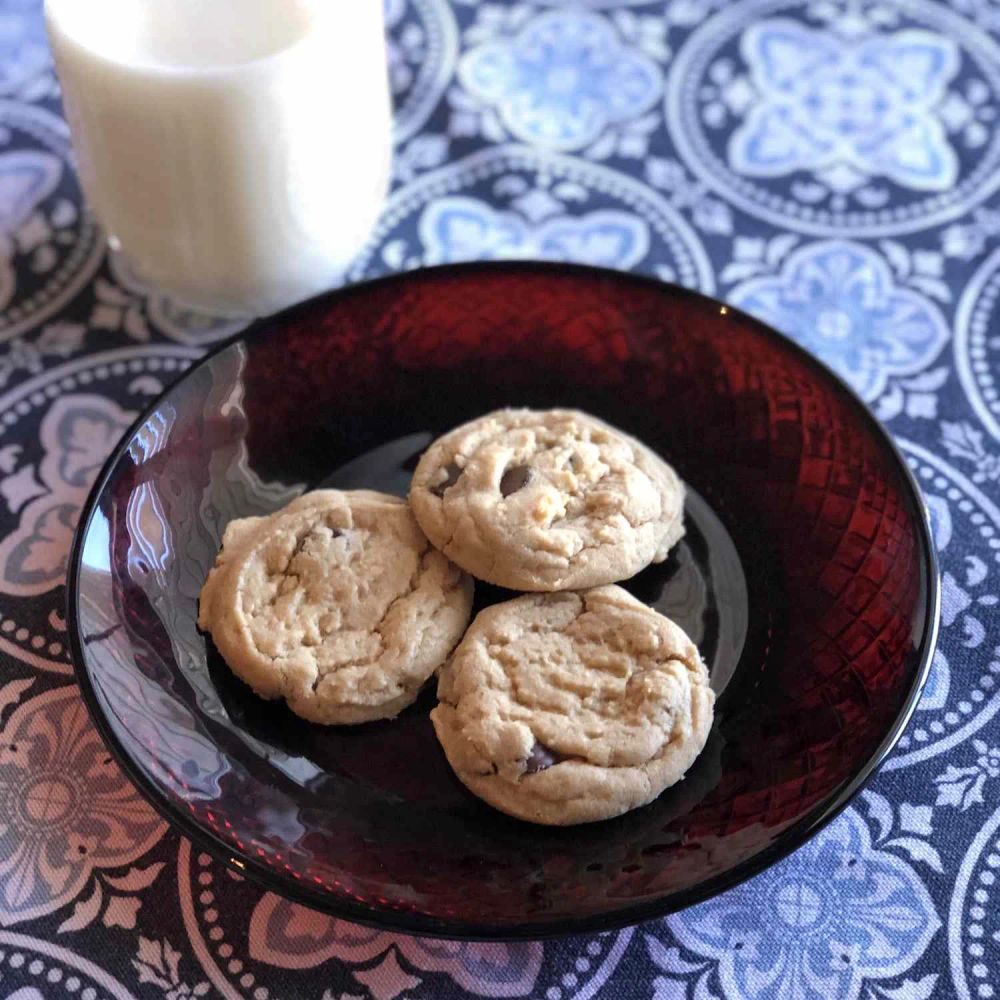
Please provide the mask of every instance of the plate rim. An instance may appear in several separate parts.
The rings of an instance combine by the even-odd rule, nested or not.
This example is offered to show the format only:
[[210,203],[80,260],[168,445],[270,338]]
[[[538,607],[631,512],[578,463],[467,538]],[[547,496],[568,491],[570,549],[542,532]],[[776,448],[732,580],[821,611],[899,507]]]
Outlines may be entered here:
[[[332,289],[269,316],[258,318],[207,351],[149,403],[125,431],[102,466],[82,508],[70,551],[65,594],[67,631],[74,674],[93,724],[119,767],[144,798],[167,823],[230,870],[291,901],[332,916],[377,929],[451,940],[480,941],[530,941],[617,930],[683,910],[738,886],[792,854],[834,820],[864,788],[896,744],[913,715],[929,675],[940,627],[941,579],[929,513],[916,477],[889,431],[841,375],[786,334],[721,299],[647,275],[567,262],[523,260],[453,262],[388,274]],[[98,502],[133,437],[184,379],[231,347],[321,305],[403,281],[481,273],[485,272],[544,274],[597,278],[652,288],[666,294],[710,304],[751,327],[810,367],[845,397],[895,463],[918,524],[920,588],[916,599],[924,614],[923,628],[916,647],[919,660],[902,708],[873,753],[838,793],[826,799],[780,833],[776,841],[733,867],[694,886],[618,910],[548,922],[515,924],[446,920],[418,912],[368,906],[313,889],[301,881],[286,878],[199,824],[164,794],[124,749],[103,710],[84,655],[79,618],[80,577],[85,543]]]

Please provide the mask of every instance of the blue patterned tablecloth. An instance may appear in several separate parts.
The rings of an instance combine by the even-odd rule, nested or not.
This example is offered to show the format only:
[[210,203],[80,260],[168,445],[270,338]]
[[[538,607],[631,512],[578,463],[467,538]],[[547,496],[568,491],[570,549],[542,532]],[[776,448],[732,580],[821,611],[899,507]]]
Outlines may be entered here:
[[369,931],[312,913],[239,880],[165,827],[116,769],[89,723],[72,679],[62,607],[67,553],[78,510],[107,451],[145,403],[230,329],[193,314],[141,285],[108,253],[82,202],[36,0],[0,0],[0,998],[223,997],[400,1000],[530,997],[548,1000],[754,1000],[990,998],[1000,993],[1000,331],[1000,8],[997,0],[592,0],[586,3],[387,0],[388,45],[398,144],[393,193],[351,279],[419,265],[479,257],[548,257],[643,271],[728,299],[779,327],[838,369],[889,426],[927,494],[944,576],[943,631],[930,682],[906,735],[866,792],[838,820],[791,858],[716,900],[661,921],[613,933],[546,943],[459,945]]

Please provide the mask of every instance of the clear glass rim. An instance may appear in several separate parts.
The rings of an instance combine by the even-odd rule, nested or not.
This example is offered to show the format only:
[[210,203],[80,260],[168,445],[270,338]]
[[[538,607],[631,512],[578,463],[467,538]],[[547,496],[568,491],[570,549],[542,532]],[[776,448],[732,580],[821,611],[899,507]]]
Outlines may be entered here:
[[[338,8],[338,3],[321,0],[307,0],[312,20],[307,28],[285,44],[262,55],[243,60],[221,60],[215,64],[177,63],[150,61],[130,56],[122,57],[87,44],[70,25],[72,18],[61,17],[58,8],[64,4],[74,5],[81,0],[44,0],[44,14],[50,38],[58,33],[60,38],[95,60],[120,70],[176,80],[188,79],[193,80],[218,78],[252,73],[285,60],[315,40],[319,31]],[[382,3],[374,3],[377,16],[382,17]]]

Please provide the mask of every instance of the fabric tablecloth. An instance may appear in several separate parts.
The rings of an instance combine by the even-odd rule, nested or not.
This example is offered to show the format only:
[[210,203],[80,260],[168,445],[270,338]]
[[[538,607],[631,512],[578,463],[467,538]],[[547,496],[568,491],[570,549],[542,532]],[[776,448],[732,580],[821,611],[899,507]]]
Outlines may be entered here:
[[944,575],[941,640],[924,698],[894,753],[845,814],[789,859],[722,897],[664,920],[612,933],[543,943],[453,944],[372,931],[315,914],[242,881],[166,827],[117,770],[86,717],[67,654],[64,575],[73,526],[92,479],[121,432],[154,395],[233,328],[194,314],[142,285],[113,257],[84,208],[36,0],[0,0],[0,999],[229,997],[400,1000],[529,997],[551,1000],[734,1000],[990,998],[1000,993],[1000,374],[1000,7],[999,0],[591,0],[583,3],[386,0],[389,65],[397,109],[394,191],[349,280],[414,266],[479,257],[552,257],[650,273],[730,300],[789,334],[840,372],[890,428],[925,491]]

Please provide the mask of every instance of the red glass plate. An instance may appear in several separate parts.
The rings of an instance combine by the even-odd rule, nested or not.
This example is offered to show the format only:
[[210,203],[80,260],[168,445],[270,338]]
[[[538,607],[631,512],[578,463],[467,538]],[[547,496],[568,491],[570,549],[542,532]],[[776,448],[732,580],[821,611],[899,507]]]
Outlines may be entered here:
[[[126,772],[166,817],[197,843],[276,892],[345,918],[437,936],[517,938],[613,927],[675,910],[726,889],[788,853],[839,812],[890,749],[910,716],[929,667],[937,623],[938,579],[927,521],[917,488],[884,430],[842,382],[783,336],[712,300],[657,282],[593,269],[525,263],[454,266],[410,273],[337,292],[261,322],[196,366],[154,404],[125,437],[100,477],[81,519],[71,565],[68,619],[80,682],[96,723]],[[358,727],[316,728],[255,697],[231,675],[196,628],[197,596],[229,519],[275,509],[306,488],[371,486],[403,493],[417,458],[433,435],[503,405],[581,407],[638,436],[671,461],[690,486],[687,539],[668,563],[641,573],[628,587],[684,624],[709,661],[719,709],[708,747],[686,779],[649,806],[616,820],[561,831],[505,818],[468,794],[450,772],[428,720],[434,685],[397,720]],[[480,607],[504,595],[485,585],[476,594]]]

